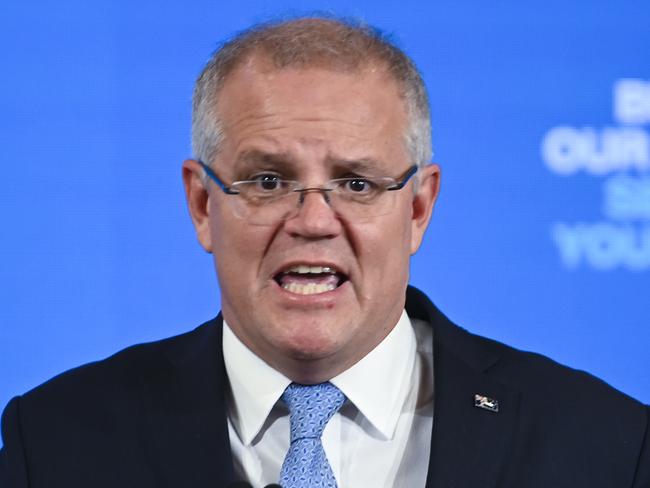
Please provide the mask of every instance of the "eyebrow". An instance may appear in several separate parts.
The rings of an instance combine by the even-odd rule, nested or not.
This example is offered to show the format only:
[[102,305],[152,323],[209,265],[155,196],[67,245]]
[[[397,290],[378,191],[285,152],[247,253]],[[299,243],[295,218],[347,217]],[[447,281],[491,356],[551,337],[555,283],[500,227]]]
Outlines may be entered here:
[[247,179],[255,172],[267,170],[281,173],[286,178],[290,179],[295,178],[295,165],[293,159],[290,154],[282,152],[276,153],[268,152],[258,149],[250,149],[242,152],[236,158],[233,167],[233,176],[236,181]]
[[328,157],[327,161],[330,166],[339,170],[343,170],[364,173],[375,173],[384,166],[380,160],[372,158],[349,159]]
[[238,156],[235,163],[238,169],[244,169],[261,165],[265,165],[283,168],[287,168],[292,166],[291,162],[293,158],[287,153],[270,153],[255,149],[244,151],[244,152]]

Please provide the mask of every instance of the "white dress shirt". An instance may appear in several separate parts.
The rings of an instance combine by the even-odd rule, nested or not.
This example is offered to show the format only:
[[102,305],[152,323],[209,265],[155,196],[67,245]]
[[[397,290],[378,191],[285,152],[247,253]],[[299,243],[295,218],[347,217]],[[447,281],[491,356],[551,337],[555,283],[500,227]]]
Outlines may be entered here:
[[[330,380],[349,400],[329,421],[322,435],[323,446],[340,488],[387,488],[396,486],[423,487],[426,480],[430,452],[433,415],[433,363],[432,330],[428,324],[410,320],[404,311],[395,327],[377,347],[353,366]],[[224,321],[223,344],[224,360],[231,388],[228,397],[228,422],[230,441],[237,474],[257,488],[278,482],[280,470],[289,446],[289,412],[280,397],[291,380],[269,366],[242,343]]]

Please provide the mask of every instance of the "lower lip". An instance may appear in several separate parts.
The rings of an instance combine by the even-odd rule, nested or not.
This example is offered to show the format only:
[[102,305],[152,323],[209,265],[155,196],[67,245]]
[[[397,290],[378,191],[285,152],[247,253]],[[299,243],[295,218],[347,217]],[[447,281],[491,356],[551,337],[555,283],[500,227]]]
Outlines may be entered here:
[[281,300],[285,301],[294,306],[309,307],[333,307],[338,299],[340,299],[342,294],[346,293],[350,286],[348,280],[343,283],[333,290],[321,293],[304,295],[291,292],[285,289],[273,279],[274,287],[278,292]]

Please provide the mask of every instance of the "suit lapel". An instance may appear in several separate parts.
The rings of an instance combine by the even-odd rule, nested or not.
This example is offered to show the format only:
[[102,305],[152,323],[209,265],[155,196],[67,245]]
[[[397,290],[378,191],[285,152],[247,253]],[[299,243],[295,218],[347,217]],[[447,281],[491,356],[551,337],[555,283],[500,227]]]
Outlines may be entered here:
[[233,480],[233,465],[228,433],[225,400],[227,383],[221,345],[221,321],[219,317],[178,340],[158,359],[143,378],[143,422],[145,431],[143,437],[150,466],[156,478],[156,486],[191,486],[195,488],[225,486]]
[[[434,329],[434,415],[427,488],[455,488],[474,487],[489,488],[498,486],[506,464],[513,441],[519,405],[519,394],[487,375],[487,370],[499,361],[499,357],[479,346],[470,334],[454,325],[436,309],[422,293],[410,287],[407,296],[407,309],[410,316],[430,321]],[[498,401],[498,412],[475,406],[476,394]]]
[[[439,343],[434,358],[435,393],[433,430],[427,487],[485,487],[496,487],[507,460],[510,446],[512,446],[519,401],[518,394],[471,368],[443,345]],[[475,406],[475,394],[482,395],[498,401],[498,413]]]

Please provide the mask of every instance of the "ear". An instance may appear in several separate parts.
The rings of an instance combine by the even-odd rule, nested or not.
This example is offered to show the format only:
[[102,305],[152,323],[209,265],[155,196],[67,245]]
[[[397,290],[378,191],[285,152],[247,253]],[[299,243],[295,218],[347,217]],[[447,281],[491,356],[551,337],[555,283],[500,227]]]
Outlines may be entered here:
[[411,254],[414,254],[419,248],[431,217],[434,205],[437,199],[440,187],[440,167],[436,164],[431,164],[421,169],[419,173],[419,190],[413,200],[413,209],[411,225]]
[[182,169],[182,177],[189,211],[199,242],[204,249],[208,252],[212,252],[212,246],[210,228],[209,203],[209,195],[203,183],[203,170],[199,163],[195,160],[188,159],[183,162]]

